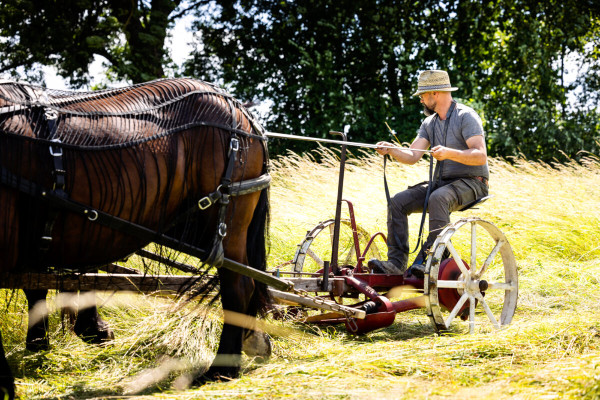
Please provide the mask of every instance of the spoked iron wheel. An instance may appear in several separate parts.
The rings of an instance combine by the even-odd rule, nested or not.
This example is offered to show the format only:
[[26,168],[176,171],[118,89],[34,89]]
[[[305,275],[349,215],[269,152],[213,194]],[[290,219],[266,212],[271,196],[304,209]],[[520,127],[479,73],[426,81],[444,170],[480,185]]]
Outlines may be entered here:
[[[332,245],[334,225],[334,219],[329,219],[318,224],[308,233],[298,247],[292,263],[292,269],[296,272],[316,272],[322,269],[325,261],[331,261],[332,257]],[[355,267],[358,261],[357,253],[357,249],[350,220],[342,219],[340,226],[340,232],[338,256],[338,265],[343,266],[350,265]],[[370,234],[361,227],[357,227],[357,234],[359,246],[358,251],[363,253],[371,238]],[[369,258],[380,258],[381,254],[377,244],[381,242],[376,240],[371,244],[363,262],[364,266]]]
[[[511,323],[516,307],[518,294],[518,278],[516,261],[511,247],[503,233],[492,223],[476,218],[466,218],[446,227],[438,237],[432,247],[432,254],[428,259],[426,269],[424,291],[427,301],[428,314],[437,331],[444,331],[463,320],[468,321],[469,332],[474,333],[476,324],[482,327],[490,324],[497,330]],[[450,258],[444,259],[444,255],[450,254]]]

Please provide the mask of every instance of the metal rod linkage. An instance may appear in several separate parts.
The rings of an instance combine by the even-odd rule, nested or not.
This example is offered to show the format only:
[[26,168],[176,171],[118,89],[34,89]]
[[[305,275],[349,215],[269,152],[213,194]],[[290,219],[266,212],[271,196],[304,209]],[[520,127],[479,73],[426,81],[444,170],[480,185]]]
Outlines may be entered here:
[[370,148],[376,149],[379,148],[396,148],[427,153],[431,153],[431,150],[417,149],[413,149],[394,145],[392,146],[384,146],[373,144],[354,142],[348,142],[340,140],[329,139],[312,137],[295,135],[281,133],[271,132],[265,132],[265,135],[268,137],[290,139],[304,141],[320,142],[333,144],[337,144],[357,147]]

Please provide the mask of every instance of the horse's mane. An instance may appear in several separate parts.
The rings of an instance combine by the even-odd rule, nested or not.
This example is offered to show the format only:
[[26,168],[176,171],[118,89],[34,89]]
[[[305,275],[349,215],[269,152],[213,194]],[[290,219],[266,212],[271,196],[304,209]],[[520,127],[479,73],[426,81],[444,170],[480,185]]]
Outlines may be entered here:
[[[0,127],[3,134],[25,136],[40,140],[48,140],[48,130],[46,122],[50,113],[56,113],[58,127],[51,139],[60,141],[63,147],[103,150],[114,148],[131,146],[144,142],[162,138],[183,130],[203,125],[226,129],[244,135],[248,134],[239,125],[239,119],[235,118],[237,113],[243,113],[252,124],[257,135],[262,135],[260,125],[255,123],[252,115],[234,98],[216,85],[189,78],[158,80],[129,87],[91,92],[77,92],[49,89],[34,85],[0,80]],[[21,114],[29,124],[2,126],[2,116]],[[127,129],[115,128],[117,119],[121,127],[123,119],[127,121]],[[75,119],[78,130],[68,123],[60,124]],[[205,97],[205,101],[198,102],[198,97]]]

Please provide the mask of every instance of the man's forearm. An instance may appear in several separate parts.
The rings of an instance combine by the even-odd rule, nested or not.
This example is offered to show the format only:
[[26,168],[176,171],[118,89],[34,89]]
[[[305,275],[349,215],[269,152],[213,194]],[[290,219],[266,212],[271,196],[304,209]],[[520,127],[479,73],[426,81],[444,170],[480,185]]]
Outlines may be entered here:
[[458,150],[440,146],[433,149],[434,150],[433,154],[435,158],[439,160],[443,160],[447,159],[466,165],[473,166],[484,165],[487,161],[487,157],[486,153],[478,149],[473,148],[465,150]]
[[422,156],[423,152],[412,151],[411,149],[403,148],[398,148],[394,149],[390,149],[388,154],[398,161],[402,163],[411,165],[416,163]]

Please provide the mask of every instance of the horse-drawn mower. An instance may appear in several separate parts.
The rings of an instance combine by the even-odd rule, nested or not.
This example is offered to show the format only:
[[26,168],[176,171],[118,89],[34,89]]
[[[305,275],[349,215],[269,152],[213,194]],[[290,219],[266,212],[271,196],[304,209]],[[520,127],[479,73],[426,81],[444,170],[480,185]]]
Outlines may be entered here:
[[[480,320],[497,329],[510,324],[516,308],[518,292],[518,275],[514,254],[504,234],[493,223],[474,217],[461,219],[445,228],[438,236],[430,250],[423,279],[397,274],[372,273],[366,266],[367,257],[380,257],[377,242],[387,240],[381,231],[371,236],[357,225],[353,203],[342,198],[346,146],[344,133],[334,132],[343,137],[341,155],[336,217],[317,224],[299,244],[293,260],[279,266],[272,272],[277,276],[292,281],[295,288],[303,290],[304,296],[273,291],[274,295],[285,304],[297,313],[295,304],[329,311],[317,314],[299,313],[304,322],[323,325],[344,323],[348,331],[354,334],[361,334],[391,325],[397,313],[424,307],[436,331],[447,330],[458,321],[467,321],[471,334]],[[349,218],[341,220],[341,209],[343,204],[347,204]],[[461,212],[481,203],[480,199],[463,208]],[[312,298],[307,293],[315,293]]]
[[[223,267],[251,277],[270,286],[270,292],[277,301],[274,311],[275,315],[295,316],[296,320],[319,325],[344,324],[351,334],[362,334],[391,325],[398,313],[424,307],[436,331],[445,331],[465,320],[471,334],[477,325],[500,329],[510,323],[516,308],[518,293],[518,276],[516,262],[511,246],[505,236],[493,223],[474,217],[463,218],[447,226],[438,236],[429,252],[423,279],[408,277],[402,274],[384,274],[371,272],[366,265],[369,257],[380,257],[379,245],[387,239],[381,231],[371,235],[357,224],[353,203],[343,198],[343,191],[346,145],[342,146],[335,218],[322,221],[309,231],[298,246],[293,259],[265,272],[258,271],[227,259]],[[178,293],[192,281],[195,268],[145,250],[140,250],[135,254],[146,260],[155,261],[181,271],[188,275],[151,275],[114,263],[101,268],[101,273],[74,273],[60,276],[46,273],[15,274],[4,277],[2,286],[6,288],[55,289],[68,291],[107,290],[134,291],[149,293]],[[348,207],[348,218],[341,218],[343,204]],[[184,252],[196,256],[192,248]]]

